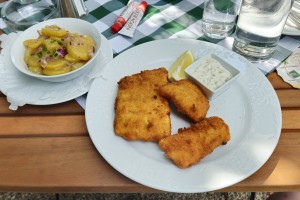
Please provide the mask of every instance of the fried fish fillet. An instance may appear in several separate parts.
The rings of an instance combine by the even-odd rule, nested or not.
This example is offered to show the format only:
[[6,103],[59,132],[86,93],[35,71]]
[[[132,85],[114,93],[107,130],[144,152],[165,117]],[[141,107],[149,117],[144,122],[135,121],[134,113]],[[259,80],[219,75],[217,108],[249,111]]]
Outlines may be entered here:
[[189,80],[179,80],[181,81],[177,81],[169,83],[163,86],[159,89],[159,94],[173,102],[178,111],[186,115],[190,118],[195,122],[198,122],[203,119],[206,115],[209,108],[209,102],[208,100],[199,87],[191,81]]
[[230,134],[228,125],[221,118],[217,117],[210,117],[203,120],[197,123],[192,125],[188,128],[179,129],[178,134],[174,135],[164,138],[159,141],[159,145],[166,155],[169,158],[180,168],[186,168],[198,162],[203,158],[209,154],[214,151],[214,149],[223,144],[223,145],[227,143],[230,139]]
[[118,83],[118,92],[115,103],[115,115],[114,126],[115,134],[129,140],[158,141],[162,138],[171,135],[170,109],[168,100],[158,94],[158,88],[169,82],[167,78],[169,72],[164,68],[160,68],[158,69],[141,71],[143,72],[122,78]]

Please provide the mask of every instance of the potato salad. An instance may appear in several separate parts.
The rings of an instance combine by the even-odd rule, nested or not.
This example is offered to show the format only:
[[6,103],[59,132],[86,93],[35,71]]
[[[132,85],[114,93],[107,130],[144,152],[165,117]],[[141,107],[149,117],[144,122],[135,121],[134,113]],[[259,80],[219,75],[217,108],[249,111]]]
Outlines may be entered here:
[[67,30],[63,29],[56,25],[50,25],[46,26],[39,31],[39,37],[35,39],[29,39],[24,41],[23,43],[26,48],[25,56],[24,59],[30,71],[35,73],[40,74],[51,76],[55,75],[64,74],[77,69],[83,66],[87,61],[91,59],[94,54],[95,50],[95,43],[93,39],[89,36],[85,35],[81,35],[77,33],[71,33]]

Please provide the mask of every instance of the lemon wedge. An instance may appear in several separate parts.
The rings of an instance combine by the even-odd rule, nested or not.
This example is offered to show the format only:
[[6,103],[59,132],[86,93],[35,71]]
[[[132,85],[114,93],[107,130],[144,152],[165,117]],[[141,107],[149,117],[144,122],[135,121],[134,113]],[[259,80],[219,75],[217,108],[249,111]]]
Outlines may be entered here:
[[173,63],[169,71],[168,72],[168,77],[169,81],[176,81],[184,79],[187,79],[187,77],[184,70],[191,64],[194,62],[194,56],[191,50],[188,50],[183,53],[183,54],[179,56],[175,62]]

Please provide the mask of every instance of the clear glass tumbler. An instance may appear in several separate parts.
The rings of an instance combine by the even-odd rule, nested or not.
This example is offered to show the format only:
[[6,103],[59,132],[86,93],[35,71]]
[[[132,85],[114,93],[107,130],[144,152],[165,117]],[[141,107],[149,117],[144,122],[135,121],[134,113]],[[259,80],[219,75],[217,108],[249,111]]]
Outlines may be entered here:
[[202,30],[205,35],[211,38],[217,39],[221,39],[226,37],[232,33],[234,29],[235,24],[237,15],[239,11],[241,3],[242,0],[205,0],[204,5],[204,11],[202,21]]
[[238,53],[244,56],[251,61],[258,62],[266,60],[270,58],[275,50],[281,35],[289,13],[290,9],[292,8],[293,0],[245,0],[242,4],[237,24],[236,33],[233,46],[233,50]]
[[1,16],[8,28],[12,32],[23,31],[31,26],[43,21],[53,18],[61,17],[61,13],[59,5],[59,0],[8,0],[5,4],[1,11]]

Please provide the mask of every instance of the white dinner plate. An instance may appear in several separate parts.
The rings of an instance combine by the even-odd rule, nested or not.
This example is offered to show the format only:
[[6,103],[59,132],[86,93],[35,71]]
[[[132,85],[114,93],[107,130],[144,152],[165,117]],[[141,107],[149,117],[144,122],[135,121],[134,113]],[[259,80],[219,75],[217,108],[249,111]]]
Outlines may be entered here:
[[[168,39],[153,41],[139,45],[124,52],[112,60],[105,69],[101,78],[97,78],[93,83],[88,94],[86,109],[86,122],[91,139],[99,152],[110,165],[127,177],[141,184],[157,189],[172,192],[192,193],[197,192],[205,192],[220,189],[234,184],[248,177],[260,168],[269,158],[277,144],[281,131],[281,109],[275,91],[264,75],[244,58],[235,53],[217,45],[201,41],[188,39]],[[146,69],[153,69],[161,67],[170,68],[171,64],[186,50],[192,50],[196,59],[210,53],[218,55],[238,67],[241,72],[240,76],[228,91],[210,102],[210,106],[207,116],[220,116],[230,126],[231,140],[225,145],[219,147],[213,152],[198,163],[187,169],[180,169],[171,162],[155,142],[129,141],[115,135],[113,126],[114,116],[114,104],[118,89],[118,82],[122,77],[134,74]],[[172,133],[176,133],[179,128],[190,126],[189,122],[174,112],[171,112]]]
[[101,34],[101,42],[100,51],[96,59],[95,64],[91,69],[83,74],[79,77],[75,79],[68,81],[56,83],[49,82],[37,79],[23,74],[18,71],[14,68],[10,67],[6,69],[3,69],[4,74],[0,74],[3,78],[0,81],[3,85],[2,86],[2,92],[6,95],[9,102],[13,105],[13,109],[17,108],[14,106],[19,106],[24,104],[39,105],[47,105],[60,103],[68,101],[76,98],[88,92],[93,80],[94,80],[93,76],[96,74],[101,72],[107,63],[111,61],[113,57],[113,52],[111,47],[107,39]]

